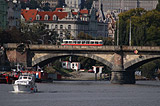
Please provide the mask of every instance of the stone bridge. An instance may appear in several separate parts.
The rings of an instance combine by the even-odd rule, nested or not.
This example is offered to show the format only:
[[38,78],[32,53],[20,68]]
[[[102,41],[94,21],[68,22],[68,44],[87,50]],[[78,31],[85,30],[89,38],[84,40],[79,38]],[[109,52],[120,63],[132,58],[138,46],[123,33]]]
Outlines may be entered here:
[[[6,53],[7,57],[10,62],[17,62],[22,63],[26,66],[34,66],[50,59],[54,59],[55,57],[70,56],[74,55],[79,56],[87,57],[98,61],[109,67],[112,71],[111,82],[114,83],[135,83],[134,70],[136,68],[147,62],[160,58],[160,47],[146,46],[70,46],[50,45],[36,45],[16,44],[5,44],[4,47],[6,49]],[[18,51],[18,49],[17,49],[20,45],[24,45],[22,47],[23,49]]]

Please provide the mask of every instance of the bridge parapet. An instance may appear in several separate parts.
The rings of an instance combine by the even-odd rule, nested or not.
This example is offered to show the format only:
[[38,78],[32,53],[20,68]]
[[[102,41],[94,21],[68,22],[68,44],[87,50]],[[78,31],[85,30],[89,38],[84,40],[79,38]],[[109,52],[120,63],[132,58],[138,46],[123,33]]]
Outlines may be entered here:
[[119,46],[68,46],[54,45],[37,45],[39,46],[35,45],[29,45],[29,48],[32,50],[89,50],[96,51],[94,50],[101,51],[117,51],[118,50],[119,52],[120,48]]
[[160,46],[124,46],[122,47],[123,51],[131,51],[136,50],[141,51],[144,52],[142,51],[155,52],[160,52]]
[[[140,51],[144,52],[142,51],[155,52],[160,52],[160,46],[69,46],[53,45],[43,45],[39,44],[41,45],[28,45],[28,47],[32,50],[89,50],[96,51],[94,50],[103,51],[122,51],[120,50],[125,51],[132,51],[136,50]],[[7,43],[9,44],[4,44],[4,47],[10,49],[16,49],[18,45],[17,43]]]

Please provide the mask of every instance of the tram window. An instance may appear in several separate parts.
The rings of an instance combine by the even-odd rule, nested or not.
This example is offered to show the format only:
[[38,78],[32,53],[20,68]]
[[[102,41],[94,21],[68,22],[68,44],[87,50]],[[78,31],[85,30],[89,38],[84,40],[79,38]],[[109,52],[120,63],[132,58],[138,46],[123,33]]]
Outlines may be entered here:
[[68,44],[68,41],[65,41],[66,44]]
[[80,41],[76,42],[79,44],[82,42]]
[[82,41],[82,44],[85,44],[85,41]]
[[76,44],[76,41],[73,41],[74,44]]
[[99,42],[99,44],[102,44],[102,42]]
[[95,43],[96,44],[98,44],[97,40]]
[[72,41],[69,41],[69,44],[72,44]]
[[86,44],[89,44],[89,41],[86,41]]
[[94,41],[91,41],[91,44],[94,44]]

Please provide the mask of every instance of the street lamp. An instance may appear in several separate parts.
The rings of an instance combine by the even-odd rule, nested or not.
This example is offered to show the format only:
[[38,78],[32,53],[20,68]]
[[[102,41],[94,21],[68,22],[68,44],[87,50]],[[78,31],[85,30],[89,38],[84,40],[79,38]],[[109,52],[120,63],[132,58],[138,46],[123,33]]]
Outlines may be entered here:
[[45,42],[41,39],[37,39],[42,42],[43,45],[44,43]]
[[30,43],[28,44],[32,44],[32,41],[30,40],[26,40]]
[[50,40],[47,41],[51,43],[49,44],[52,44],[52,41]]
[[131,17],[130,19],[130,26],[129,39],[129,46],[131,46]]
[[43,45],[45,42],[44,43],[45,40],[45,36],[47,35],[43,35]]

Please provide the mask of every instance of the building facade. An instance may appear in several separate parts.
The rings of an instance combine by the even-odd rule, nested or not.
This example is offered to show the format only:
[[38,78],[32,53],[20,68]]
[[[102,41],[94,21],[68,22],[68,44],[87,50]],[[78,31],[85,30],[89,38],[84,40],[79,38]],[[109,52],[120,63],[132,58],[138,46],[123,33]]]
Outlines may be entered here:
[[5,0],[0,0],[0,28],[2,29],[6,29],[7,27],[7,1]]
[[138,7],[143,8],[146,10],[150,10],[155,9],[157,4],[158,4],[158,0],[100,0],[96,1],[96,8],[99,8],[99,4],[101,1],[104,6],[104,11],[113,10],[120,10],[124,11],[136,8]]
[[70,8],[73,8],[78,9],[82,7],[80,7],[81,5],[81,1],[83,0],[65,0],[65,4]]
[[0,0],[0,27],[3,29],[9,29],[13,27],[19,28],[20,24],[21,14],[21,7],[20,2],[19,2],[16,0]]
[[51,9],[52,8],[53,8],[57,6],[58,4],[58,0],[42,0],[41,3],[44,7],[46,3],[49,3]]
[[21,14],[21,6],[19,1],[15,0],[11,1],[8,1],[8,7],[7,14],[8,12],[7,16],[8,26],[7,24],[8,29],[10,29],[14,27],[19,28],[20,24]]
[[[86,33],[94,37],[98,36],[100,36],[98,35],[107,37],[108,36],[107,25],[105,22],[99,22],[97,19],[96,12],[97,12],[95,8],[92,8],[91,11],[89,11],[85,9],[81,10],[77,12],[75,12],[72,8],[72,11],[64,8],[58,8],[54,11],[48,11],[27,10],[23,10],[21,14],[23,20],[24,18],[26,22],[27,21],[31,21],[30,22],[35,24],[38,23],[45,23],[43,24],[47,25],[47,29],[54,30],[58,33],[60,38],[65,39],[66,39],[66,35],[70,35],[74,37],[75,37],[81,32],[82,32]],[[31,15],[34,14],[36,15]]]
[[66,61],[62,61],[62,68],[66,69],[70,69],[78,71],[81,67],[80,66],[80,62],[74,62]]

